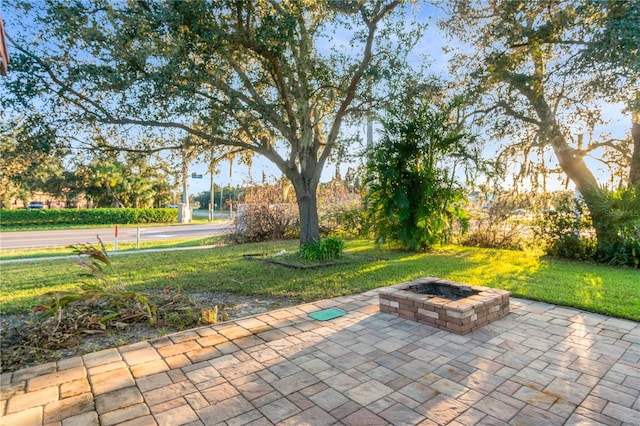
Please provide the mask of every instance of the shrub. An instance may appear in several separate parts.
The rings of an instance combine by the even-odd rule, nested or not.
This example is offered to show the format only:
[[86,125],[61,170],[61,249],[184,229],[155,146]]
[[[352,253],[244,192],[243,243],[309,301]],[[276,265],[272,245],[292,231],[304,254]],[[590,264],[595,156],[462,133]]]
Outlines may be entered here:
[[265,202],[256,202],[254,203],[245,203],[239,205],[235,220],[236,228],[234,239],[238,242],[257,242],[272,239],[293,238],[297,237],[299,218],[298,220],[297,205],[288,203],[269,204]]
[[[299,234],[299,212],[291,185],[288,180],[283,179],[273,184],[264,184],[252,186],[244,195],[242,201],[238,206],[236,218],[236,232],[233,238],[237,242],[256,242],[270,239],[297,238]],[[319,186],[317,198],[321,235],[356,236],[368,235],[370,227],[361,206],[359,194],[340,179],[335,179]]]
[[540,220],[537,233],[544,243],[546,252],[551,255],[571,259],[592,261],[617,266],[629,266],[640,269],[640,226],[636,217],[625,213],[623,209],[616,205],[616,201],[620,194],[603,192],[603,205],[602,210],[612,217],[608,237],[597,240],[591,219],[582,200],[569,200],[557,205],[555,210],[547,211]]
[[344,245],[344,241],[333,237],[329,237],[327,238],[321,239],[312,243],[305,244],[300,247],[299,256],[305,260],[315,261],[322,260],[322,261],[338,259],[343,256]]
[[523,250],[532,242],[533,236],[530,230],[530,226],[527,221],[514,212],[515,209],[510,197],[503,197],[492,203],[487,209],[480,212],[471,222],[469,231],[462,242],[463,245],[467,246],[487,248],[496,248],[516,250]]
[[592,213],[607,224],[606,232],[599,232],[597,250],[595,256],[595,261],[615,265],[625,265],[640,268],[640,190],[634,186],[613,191],[601,190],[599,199],[592,209]]
[[236,242],[257,242],[272,239],[293,238],[297,237],[299,229],[299,221],[297,208],[292,187],[288,180],[282,179],[273,184],[255,185],[249,188],[243,196],[242,202],[238,204],[236,218],[235,216],[236,231],[233,237]]
[[321,184],[318,191],[318,207],[320,219],[320,229],[322,235],[332,235],[342,237],[368,236],[370,232],[370,222],[361,202],[362,197],[354,187],[347,182],[339,178],[334,178],[329,182]]
[[366,237],[370,235],[371,231],[371,223],[369,215],[363,207],[359,198],[341,203],[332,203],[327,205],[327,209],[321,212],[321,231],[326,235],[330,234],[340,237]]
[[[264,183],[250,187],[242,196],[241,201],[238,205],[235,222],[236,226],[236,233],[232,237],[235,242],[256,242],[270,239],[297,238],[299,234],[299,213],[292,184],[284,178],[273,184]],[[361,206],[360,195],[353,187],[339,178],[335,178],[329,182],[320,184],[317,195],[320,232],[322,236],[332,235],[343,236],[369,236],[370,225],[366,215]]]
[[537,221],[536,235],[542,243],[547,254],[558,257],[579,260],[593,260],[597,243],[593,234],[592,224],[585,205],[582,201],[575,199],[571,195],[561,199],[557,200],[555,209],[545,211]]
[[480,161],[472,152],[472,138],[461,131],[461,125],[452,120],[455,109],[460,105],[456,102],[440,107],[432,107],[423,101],[411,109],[391,112],[388,119],[383,122],[384,129],[383,136],[374,148],[369,151],[366,182],[368,186],[367,205],[378,243],[399,241],[407,250],[424,252],[435,244],[448,242],[457,229],[466,229],[468,218],[462,207],[464,200],[464,192],[455,174],[456,165],[472,167]]
[[98,225],[121,224],[154,223],[169,223],[177,221],[177,210],[164,208],[146,208],[142,209],[130,208],[101,208],[97,209],[78,209],[6,210],[0,211],[0,227],[15,227],[39,225]]
[[597,245],[595,238],[585,237],[581,237],[572,233],[565,233],[558,236],[552,242],[546,249],[547,254],[557,257],[578,260],[585,260],[589,261],[594,259]]

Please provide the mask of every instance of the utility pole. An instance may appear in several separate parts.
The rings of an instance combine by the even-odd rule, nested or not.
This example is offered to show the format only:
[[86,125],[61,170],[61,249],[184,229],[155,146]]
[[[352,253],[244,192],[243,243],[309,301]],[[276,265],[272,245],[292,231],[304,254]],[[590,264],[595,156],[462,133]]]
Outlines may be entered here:
[[183,185],[182,198],[181,202],[188,205],[189,203],[188,192],[188,162],[185,157],[184,159],[183,157],[183,165],[182,169],[183,173]]
[[229,219],[233,219],[233,200],[232,195],[233,197],[232,184],[232,171],[233,157],[229,157],[229,183],[230,191],[229,195],[230,195]]
[[211,173],[210,188],[210,193],[209,214],[209,222],[212,222],[214,218],[214,199],[215,199],[214,195],[215,187],[213,173]]
[[209,222],[212,222],[214,218],[214,192],[215,188],[214,181],[214,167],[215,163],[214,158],[214,151],[212,148],[211,153],[211,159],[209,171],[210,173],[210,192],[209,215]]
[[188,148],[185,147],[182,152],[182,172],[183,182],[182,201],[179,205],[178,219],[180,223],[191,223],[191,212],[189,204],[188,187],[188,179],[189,155]]

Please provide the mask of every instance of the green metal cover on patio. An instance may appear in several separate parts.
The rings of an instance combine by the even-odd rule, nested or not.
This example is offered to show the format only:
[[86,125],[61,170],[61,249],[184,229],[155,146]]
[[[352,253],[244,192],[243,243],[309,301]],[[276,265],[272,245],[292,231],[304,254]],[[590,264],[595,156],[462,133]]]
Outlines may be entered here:
[[330,308],[323,310],[319,311],[308,314],[308,316],[319,321],[325,321],[337,318],[342,316],[346,314],[346,312],[336,308]]

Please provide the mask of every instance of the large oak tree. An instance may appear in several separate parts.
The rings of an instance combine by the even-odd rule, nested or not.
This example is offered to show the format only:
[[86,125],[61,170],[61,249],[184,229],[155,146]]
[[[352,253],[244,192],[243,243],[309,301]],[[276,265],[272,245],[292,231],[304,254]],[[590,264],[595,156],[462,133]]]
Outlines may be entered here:
[[[401,16],[408,8],[399,0],[270,0],[90,1],[45,2],[43,8],[30,9],[29,2],[11,1],[4,16],[24,13],[24,31],[9,35],[12,52],[12,67],[2,106],[15,111],[38,111],[65,134],[130,134],[129,148],[140,132],[172,131],[178,141],[187,137],[205,153],[213,147],[239,148],[263,155],[279,168],[295,187],[301,222],[301,243],[319,239],[316,191],[323,168],[340,139],[342,124],[372,108],[379,96],[402,81],[401,73],[411,71],[404,60],[419,35],[420,26],[407,25]],[[149,144],[148,140],[167,141],[166,137],[148,139],[134,150],[180,148],[180,143]]]
[[602,209],[602,196],[599,183],[584,158],[600,149],[608,149],[625,155],[631,162],[631,179],[640,157],[631,154],[635,144],[630,139],[618,140],[590,137],[597,126],[603,124],[600,99],[622,102],[628,108],[637,110],[637,85],[640,80],[638,49],[640,42],[639,20],[637,2],[629,1],[550,0],[530,1],[485,1],[451,0],[451,17],[443,24],[447,30],[469,46],[469,50],[457,54],[453,61],[455,72],[476,100],[490,134],[508,144],[507,150],[520,156],[523,172],[532,173],[531,153],[536,152],[544,159],[548,149],[553,153],[561,170],[575,185],[582,195],[591,213],[599,242],[612,237],[610,218]]

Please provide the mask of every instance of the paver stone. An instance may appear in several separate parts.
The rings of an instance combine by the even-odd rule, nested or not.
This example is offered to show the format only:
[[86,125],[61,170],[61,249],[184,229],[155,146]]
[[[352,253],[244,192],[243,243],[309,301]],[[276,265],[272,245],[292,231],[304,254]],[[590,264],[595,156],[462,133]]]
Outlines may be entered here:
[[163,425],[169,426],[174,425],[182,425],[186,423],[198,420],[198,416],[189,405],[182,405],[182,406],[171,409],[155,415],[158,424]]
[[143,403],[144,401],[143,397],[138,388],[134,386],[117,390],[105,394],[99,395],[95,398],[95,407],[98,414],[102,414],[122,408],[132,405]]
[[126,421],[135,419],[149,414],[149,409],[146,404],[137,404],[102,414],[100,416],[101,426],[109,426],[113,425],[120,424]]
[[345,392],[346,396],[363,406],[366,406],[375,401],[393,392],[394,390],[375,380],[371,380],[356,387],[352,388]]
[[93,395],[90,393],[86,393],[80,395],[68,398],[48,404],[44,407],[44,424],[60,421],[67,418],[90,411],[94,411],[94,404]]

